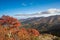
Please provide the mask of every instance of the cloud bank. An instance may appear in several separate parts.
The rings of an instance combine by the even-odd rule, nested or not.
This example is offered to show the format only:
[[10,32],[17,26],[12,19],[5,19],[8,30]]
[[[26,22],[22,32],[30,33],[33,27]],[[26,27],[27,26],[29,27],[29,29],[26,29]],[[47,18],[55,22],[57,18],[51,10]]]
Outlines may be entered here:
[[56,9],[51,8],[53,9],[48,9],[48,12],[51,13],[60,13],[60,9],[58,9],[54,8]]
[[46,17],[54,15],[60,15],[60,9],[52,8],[48,9],[47,11],[43,11],[38,13],[26,14],[17,14],[14,16],[24,17],[28,18],[29,17],[42,17],[42,16]]

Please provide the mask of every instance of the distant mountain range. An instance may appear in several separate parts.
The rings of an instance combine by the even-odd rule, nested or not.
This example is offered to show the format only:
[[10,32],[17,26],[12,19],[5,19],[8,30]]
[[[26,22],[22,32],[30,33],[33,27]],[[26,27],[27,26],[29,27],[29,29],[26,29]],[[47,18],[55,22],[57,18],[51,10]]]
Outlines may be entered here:
[[53,24],[60,23],[60,15],[55,15],[55,16],[43,17],[35,17],[24,19],[19,20],[23,23],[28,24],[28,23],[33,24],[37,24],[46,23],[50,24],[55,23]]
[[[55,16],[43,17],[36,17],[25,19],[20,20],[22,24],[22,27],[29,28],[34,28],[38,30],[42,33],[47,32],[45,33],[49,32],[47,33],[57,34],[57,36],[60,32],[60,15],[55,15]],[[57,32],[57,30],[58,30],[58,31]]]

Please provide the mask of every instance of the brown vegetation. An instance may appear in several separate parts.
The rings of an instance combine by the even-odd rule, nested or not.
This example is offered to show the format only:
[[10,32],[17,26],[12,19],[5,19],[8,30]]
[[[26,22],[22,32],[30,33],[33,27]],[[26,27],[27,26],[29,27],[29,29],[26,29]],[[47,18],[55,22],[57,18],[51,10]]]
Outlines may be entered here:
[[20,28],[19,30],[20,25],[21,26],[20,22],[16,19],[12,17],[8,16],[2,16],[0,19],[0,40],[34,40],[30,37],[37,38],[35,37],[39,36],[39,32],[35,29],[30,29]]

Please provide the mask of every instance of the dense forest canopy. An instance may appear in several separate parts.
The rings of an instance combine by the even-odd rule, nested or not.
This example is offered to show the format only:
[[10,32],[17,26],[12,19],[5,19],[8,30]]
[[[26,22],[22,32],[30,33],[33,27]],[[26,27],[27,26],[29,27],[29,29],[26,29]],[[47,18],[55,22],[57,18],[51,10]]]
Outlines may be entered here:
[[31,36],[36,37],[40,35],[38,31],[35,29],[31,29],[19,28],[20,26],[21,28],[21,23],[16,19],[12,17],[8,16],[2,16],[0,19],[0,40],[31,40],[32,39],[33,40],[33,38],[31,38]]

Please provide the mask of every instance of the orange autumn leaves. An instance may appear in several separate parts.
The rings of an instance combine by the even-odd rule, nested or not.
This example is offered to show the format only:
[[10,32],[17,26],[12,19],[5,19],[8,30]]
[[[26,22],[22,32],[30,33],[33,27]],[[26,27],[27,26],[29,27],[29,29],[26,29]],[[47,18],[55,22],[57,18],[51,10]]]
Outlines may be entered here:
[[39,32],[35,29],[28,29],[28,32],[33,35],[35,36],[39,36]]
[[40,35],[38,31],[35,29],[29,29],[21,28],[18,33],[18,35],[20,38],[20,40],[32,40],[31,36],[32,37],[33,36],[34,37],[38,37]]
[[12,17],[8,16],[5,16],[5,15],[1,17],[0,20],[0,24],[3,25],[11,27],[19,27],[21,25],[19,21],[16,19]]
[[34,36],[39,36],[40,35],[38,31],[35,29],[33,29],[29,28],[31,29],[19,28],[21,25],[21,23],[16,19],[12,17],[8,16],[2,16],[0,19],[0,36],[1,34],[0,39],[3,40],[17,40],[15,39],[22,40],[31,40],[31,38],[29,37]]

